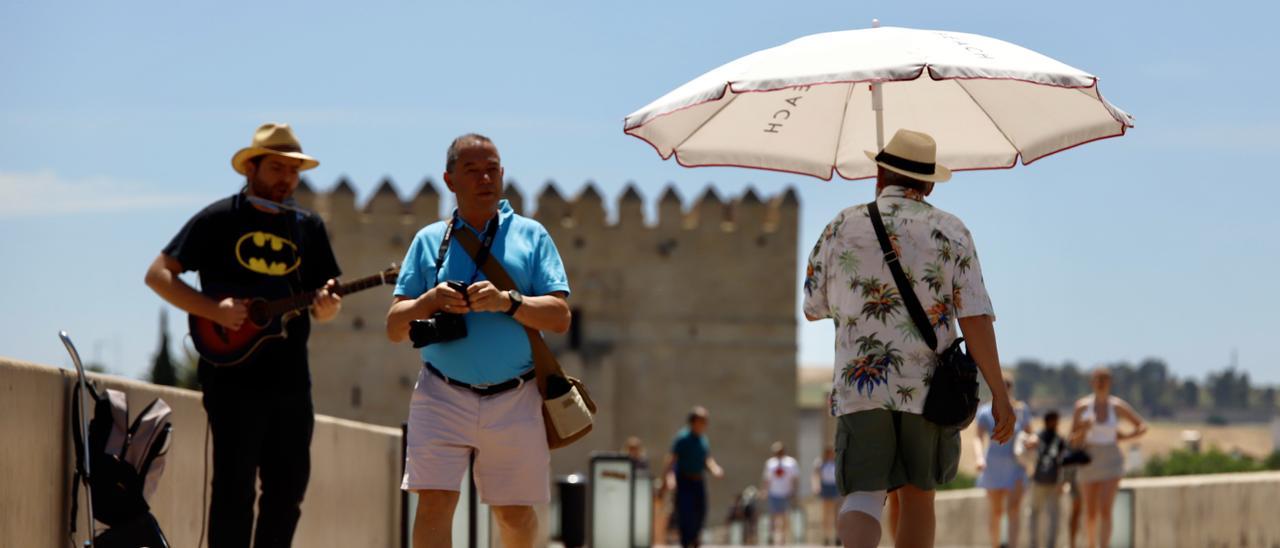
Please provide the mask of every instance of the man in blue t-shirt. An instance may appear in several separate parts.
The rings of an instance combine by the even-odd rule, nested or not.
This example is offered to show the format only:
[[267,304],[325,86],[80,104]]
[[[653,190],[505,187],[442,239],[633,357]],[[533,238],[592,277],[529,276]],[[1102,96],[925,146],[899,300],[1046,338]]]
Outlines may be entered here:
[[708,419],[706,408],[697,406],[688,415],[688,425],[677,433],[665,466],[667,487],[674,483],[676,504],[675,511],[678,520],[681,545],[685,547],[698,546],[707,511],[707,498],[704,473],[708,472],[715,478],[723,478],[723,470],[710,455],[709,442],[705,435]]
[[[532,505],[549,502],[550,456],[541,412],[542,400],[534,381],[532,350],[525,328],[565,333],[570,326],[569,285],[557,248],[543,225],[515,213],[502,196],[504,173],[496,146],[486,137],[472,133],[455,139],[448,149],[444,179],[459,205],[448,219],[427,226],[417,233],[403,261],[387,323],[388,337],[396,343],[410,338],[412,320],[432,319],[434,327],[420,323],[412,335],[423,362],[410,406],[406,466],[402,489],[419,494],[413,534],[413,547],[450,546],[452,516],[466,470],[474,454],[474,477],[481,501],[492,507],[504,546],[532,546],[538,523]],[[518,288],[502,292],[480,271],[485,261],[498,261]],[[474,259],[456,238],[467,230],[482,244]]]

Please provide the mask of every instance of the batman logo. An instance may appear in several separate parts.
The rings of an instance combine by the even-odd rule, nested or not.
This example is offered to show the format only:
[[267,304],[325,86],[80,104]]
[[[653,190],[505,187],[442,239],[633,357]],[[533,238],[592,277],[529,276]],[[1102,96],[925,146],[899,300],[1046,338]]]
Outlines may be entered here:
[[241,265],[251,271],[262,274],[274,276],[284,276],[296,269],[300,263],[296,244],[284,238],[263,231],[255,231],[243,235],[236,244],[236,258]]

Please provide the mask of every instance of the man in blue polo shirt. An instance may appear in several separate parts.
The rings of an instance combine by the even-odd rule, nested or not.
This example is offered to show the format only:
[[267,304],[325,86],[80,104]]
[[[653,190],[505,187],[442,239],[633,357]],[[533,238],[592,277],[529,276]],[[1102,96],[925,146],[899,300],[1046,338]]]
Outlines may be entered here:
[[[480,499],[493,508],[504,547],[532,547],[538,522],[531,506],[549,501],[550,458],[541,411],[542,399],[535,385],[531,348],[524,327],[561,333],[568,330],[572,316],[565,300],[570,291],[561,258],[546,229],[537,222],[514,213],[502,196],[504,173],[496,146],[485,136],[470,134],[455,139],[448,150],[444,179],[459,205],[449,219],[426,226],[416,235],[403,262],[387,323],[388,338],[397,343],[410,337],[411,321],[434,318],[435,328],[416,330],[413,337],[424,361],[410,405],[406,469],[401,489],[416,492],[419,498],[413,536],[413,548],[451,546],[452,516],[466,469],[474,453],[474,475]],[[516,291],[500,291],[486,279],[477,262],[498,260],[517,285]],[[455,238],[456,231],[470,231],[482,244],[475,260]]]

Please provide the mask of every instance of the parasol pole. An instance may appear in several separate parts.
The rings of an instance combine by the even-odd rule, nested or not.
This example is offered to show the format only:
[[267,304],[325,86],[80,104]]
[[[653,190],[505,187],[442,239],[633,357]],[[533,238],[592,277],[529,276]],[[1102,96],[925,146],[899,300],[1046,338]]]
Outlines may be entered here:
[[[870,87],[872,95],[872,108],[875,113],[876,125],[876,133],[877,145],[876,150],[879,151],[884,148],[884,130],[883,109],[882,84],[878,83],[871,83]],[[872,28],[880,28],[880,21],[877,19],[873,19],[872,24]]]

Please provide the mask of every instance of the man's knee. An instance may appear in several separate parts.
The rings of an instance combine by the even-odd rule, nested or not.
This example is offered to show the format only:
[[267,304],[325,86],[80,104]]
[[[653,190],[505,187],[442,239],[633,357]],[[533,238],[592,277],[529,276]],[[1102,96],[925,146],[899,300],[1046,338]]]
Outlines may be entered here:
[[909,484],[899,488],[897,492],[901,502],[905,506],[913,509],[928,508],[933,508],[936,491],[930,490],[924,490]]
[[491,508],[495,516],[502,525],[514,529],[531,530],[537,527],[537,514],[531,506],[496,506]]
[[417,515],[418,519],[429,519],[433,518],[451,520],[453,512],[459,499],[459,492],[440,490],[419,490],[414,492],[418,495]]
[[856,512],[865,514],[877,522],[880,522],[887,495],[886,490],[862,491],[851,493],[845,496],[839,511],[842,520],[847,513]]

